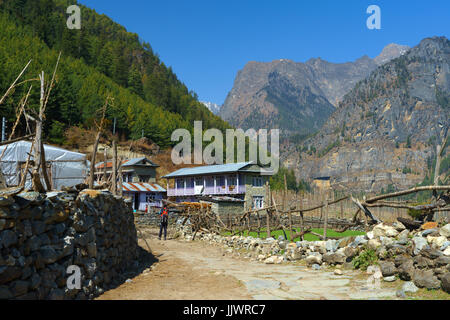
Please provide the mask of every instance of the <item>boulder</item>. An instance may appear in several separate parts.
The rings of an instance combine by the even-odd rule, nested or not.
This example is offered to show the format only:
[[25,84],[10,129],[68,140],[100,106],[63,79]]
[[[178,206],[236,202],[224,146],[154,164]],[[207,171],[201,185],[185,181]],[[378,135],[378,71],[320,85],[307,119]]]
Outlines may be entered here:
[[376,265],[372,265],[368,267],[366,271],[367,274],[374,274],[378,272],[381,272],[380,267]]
[[413,277],[415,269],[414,268],[414,264],[413,259],[409,259],[404,262],[398,267],[399,278],[405,281],[410,281]]
[[437,268],[438,267],[450,265],[450,257],[448,256],[443,255],[434,260],[434,263]]
[[0,250],[2,247],[7,248],[17,243],[18,239],[18,238],[15,232],[10,230],[5,230],[0,232]]
[[343,275],[343,274],[342,270],[338,269],[335,269],[334,271],[334,275]]
[[439,232],[441,236],[443,236],[447,238],[450,238],[450,224],[447,224],[441,228]]
[[450,293],[450,272],[447,272],[441,279],[441,284],[442,288],[445,292]]
[[376,239],[372,239],[368,241],[368,245],[369,249],[375,250],[382,245],[380,241]]
[[326,250],[329,252],[334,252],[338,249],[339,243],[338,244],[337,240],[331,240],[331,239],[326,241]]
[[385,277],[382,279],[386,282],[392,282],[396,281],[396,277],[394,276],[387,276],[389,277]]
[[305,260],[308,265],[311,265],[316,264],[321,265],[322,263],[322,256],[320,255],[309,255]]
[[413,282],[409,281],[403,284],[402,289],[405,293],[407,292],[412,293],[416,293],[419,289]]
[[334,265],[335,264],[343,264],[346,260],[346,256],[338,253],[327,253],[322,256],[323,263],[324,262]]
[[0,266],[0,285],[5,284],[22,276],[22,271],[20,268],[12,266]]
[[400,240],[408,240],[409,230],[406,229],[401,232],[399,234],[397,238]]
[[392,226],[399,232],[401,232],[405,230],[406,230],[406,228],[401,222],[397,221],[395,221]]
[[353,236],[349,237],[346,237],[342,239],[339,240],[339,242],[338,247],[340,248],[344,248],[349,246],[355,239],[355,237]]
[[450,246],[446,248],[443,252],[444,255],[446,256],[450,256]]
[[414,273],[413,277],[413,281],[416,286],[420,288],[435,289],[439,289],[441,286],[441,284],[437,277],[434,274],[432,270],[416,270]]
[[445,243],[447,242],[447,238],[443,236],[435,237],[431,236],[427,236],[427,240],[430,245],[437,248],[441,248],[444,244]]
[[420,269],[424,269],[429,268],[434,266],[433,260],[427,258],[423,256],[417,256],[415,257],[414,258],[414,264],[416,268]]
[[385,277],[394,276],[397,272],[394,262],[389,262],[391,261],[386,262],[380,261],[379,264],[383,277]]
[[424,249],[428,244],[426,239],[422,237],[414,237],[412,240],[414,244],[414,255],[418,255],[422,249]]
[[394,227],[386,225],[382,223],[377,225],[373,228],[373,233],[374,237],[386,236],[387,237],[396,237],[399,233]]
[[318,264],[314,264],[310,267],[314,270],[320,270],[321,268],[322,267]]
[[348,259],[352,259],[353,258],[358,254],[358,250],[354,248],[350,247],[346,247],[344,250],[344,254]]
[[431,228],[433,229],[428,229],[421,232],[420,235],[423,237],[430,236],[428,235],[433,236],[439,236],[439,233],[437,228]]
[[435,259],[443,255],[444,254],[440,251],[435,249],[426,248],[422,250],[420,254],[425,257],[431,259]]

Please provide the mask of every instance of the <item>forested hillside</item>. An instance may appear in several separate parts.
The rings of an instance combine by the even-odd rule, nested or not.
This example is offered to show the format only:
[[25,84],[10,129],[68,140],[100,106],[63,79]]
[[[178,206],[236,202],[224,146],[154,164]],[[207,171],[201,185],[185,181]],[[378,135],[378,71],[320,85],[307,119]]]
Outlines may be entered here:
[[[138,35],[127,32],[125,28],[114,22],[109,18],[81,5],[82,30],[69,30],[66,25],[67,18],[66,9],[76,1],[64,0],[0,0],[0,69],[2,73],[0,80],[0,91],[2,95],[31,58],[32,63],[26,74],[26,78],[36,78],[39,71],[44,70],[49,77],[61,50],[62,57],[58,71],[57,82],[48,106],[45,133],[48,139],[59,142],[66,129],[72,126],[90,128],[97,116],[96,112],[104,103],[107,95],[114,97],[114,104],[108,111],[108,119],[117,118],[117,130],[120,136],[127,139],[141,138],[143,129],[146,136],[163,147],[170,145],[170,135],[175,128],[192,128],[194,120],[202,120],[205,128],[213,128],[224,129],[230,126],[212,113],[199,102],[195,93],[189,90],[177,77],[170,67],[165,66],[148,43],[141,42]],[[15,120],[15,109],[18,101],[29,87],[21,86],[0,108],[1,113],[11,121]],[[29,106],[38,105],[38,83],[34,83],[34,89]]]

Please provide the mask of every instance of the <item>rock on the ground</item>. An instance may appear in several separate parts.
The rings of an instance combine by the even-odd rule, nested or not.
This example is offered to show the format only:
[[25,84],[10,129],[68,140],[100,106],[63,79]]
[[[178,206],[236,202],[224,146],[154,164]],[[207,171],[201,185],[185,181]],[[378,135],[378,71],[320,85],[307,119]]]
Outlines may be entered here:
[[450,224],[447,224],[441,228],[439,234],[440,232],[440,235],[445,237],[450,238]]
[[379,263],[380,267],[383,277],[385,277],[394,276],[397,272],[394,262],[389,261],[383,262],[385,261],[380,261]]
[[322,267],[318,264],[314,264],[310,267],[314,270],[320,270],[321,268]]
[[414,255],[418,255],[422,249],[424,249],[428,244],[426,239],[422,237],[414,237],[412,240],[414,244]]
[[373,228],[373,233],[374,237],[386,236],[387,237],[396,237],[399,233],[394,227],[386,225],[382,223],[377,225]]
[[441,278],[441,282],[442,288],[445,292],[450,293],[450,272],[448,272]]
[[385,277],[382,279],[386,282],[392,282],[396,281],[396,277],[394,276],[387,276],[389,277]]
[[409,281],[412,279],[415,270],[414,267],[413,259],[409,259],[404,262],[398,267],[398,271],[400,279],[407,281]]
[[316,264],[321,265],[322,263],[322,256],[320,255],[309,255],[305,260],[308,265],[311,265]]
[[335,275],[343,275],[343,274],[342,270],[338,269],[335,269],[334,272]]
[[440,281],[438,279],[434,274],[432,270],[416,270],[414,274],[413,279],[415,285],[420,288],[435,289],[439,289],[441,285]]
[[420,289],[411,281],[409,281],[403,284],[402,289],[404,292],[415,293]]
[[375,250],[382,245],[380,241],[377,239],[372,239],[368,241],[368,245],[369,249]]

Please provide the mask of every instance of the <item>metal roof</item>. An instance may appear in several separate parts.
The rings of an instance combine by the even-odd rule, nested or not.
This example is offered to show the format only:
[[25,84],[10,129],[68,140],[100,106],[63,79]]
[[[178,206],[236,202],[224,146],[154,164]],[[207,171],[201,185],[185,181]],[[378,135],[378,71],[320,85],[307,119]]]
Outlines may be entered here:
[[128,192],[166,192],[166,189],[163,188],[159,185],[155,183],[131,183],[123,182],[123,191]]
[[234,163],[218,165],[203,166],[190,168],[183,168],[178,170],[163,177],[164,178],[171,178],[187,176],[191,176],[207,174],[213,174],[228,173],[237,172],[242,169],[254,163],[252,162],[243,162],[241,163]]
[[[139,163],[145,160],[146,161],[149,163],[148,166],[157,167],[159,166],[155,164],[151,161],[145,157],[140,157],[142,158],[136,158],[122,161],[122,167],[130,166],[139,165]],[[100,162],[95,165],[95,167],[98,169],[103,169],[104,167],[104,162]],[[112,161],[108,161],[106,164],[107,169],[108,168],[112,168]]]

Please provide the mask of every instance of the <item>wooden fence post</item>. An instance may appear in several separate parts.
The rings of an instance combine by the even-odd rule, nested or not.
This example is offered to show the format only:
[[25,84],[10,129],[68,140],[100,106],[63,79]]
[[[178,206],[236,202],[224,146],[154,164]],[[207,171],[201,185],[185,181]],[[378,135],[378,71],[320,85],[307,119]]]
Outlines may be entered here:
[[324,215],[324,239],[326,242],[327,238],[327,234],[328,220],[328,199],[327,199],[325,204]]

